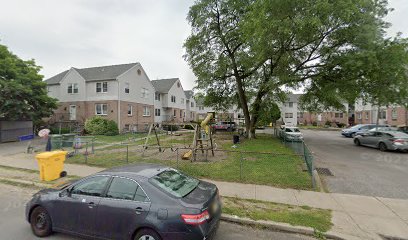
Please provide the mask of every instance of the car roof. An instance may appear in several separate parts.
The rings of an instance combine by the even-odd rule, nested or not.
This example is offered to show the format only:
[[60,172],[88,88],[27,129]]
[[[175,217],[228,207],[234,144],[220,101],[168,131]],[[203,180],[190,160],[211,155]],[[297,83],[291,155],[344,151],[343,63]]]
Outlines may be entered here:
[[123,176],[133,177],[144,178],[150,178],[168,169],[169,169],[169,167],[157,164],[141,163],[139,164],[134,164],[122,166],[104,170],[98,173],[99,174],[103,173],[104,174]]
[[407,134],[403,132],[392,130],[394,131],[378,131],[380,132],[387,133],[392,135],[396,137],[408,138],[408,134]]

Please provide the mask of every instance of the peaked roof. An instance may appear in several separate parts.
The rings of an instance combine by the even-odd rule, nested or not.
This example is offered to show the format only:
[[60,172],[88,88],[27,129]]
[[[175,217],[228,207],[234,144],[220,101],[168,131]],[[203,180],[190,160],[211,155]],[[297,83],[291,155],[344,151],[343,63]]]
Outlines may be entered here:
[[[106,66],[86,68],[72,68],[75,69],[86,81],[103,80],[108,80],[115,79],[122,74],[127,71],[134,66],[140,64],[138,63],[130,63],[128,64],[112,65]],[[50,78],[46,80],[47,84],[57,84],[62,80],[69,70],[67,70]]]
[[65,76],[68,72],[70,70],[65,70],[67,71],[64,71],[46,80],[45,80],[49,85],[54,84],[58,84]]
[[187,99],[188,99],[192,98],[194,94],[192,90],[188,90],[184,91],[185,94]]
[[171,79],[167,79],[153,80],[151,81],[156,91],[162,93],[168,93],[168,92],[171,88],[179,79],[177,78],[169,78]]

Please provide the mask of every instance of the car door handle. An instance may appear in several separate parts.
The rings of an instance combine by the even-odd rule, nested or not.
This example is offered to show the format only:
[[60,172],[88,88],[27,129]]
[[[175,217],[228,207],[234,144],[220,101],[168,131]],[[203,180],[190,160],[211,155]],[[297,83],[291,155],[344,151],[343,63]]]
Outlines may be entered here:
[[96,206],[97,205],[93,202],[89,202],[88,205],[89,208],[92,208]]
[[135,210],[136,214],[138,214],[138,215],[142,213],[144,211],[142,207],[137,207]]

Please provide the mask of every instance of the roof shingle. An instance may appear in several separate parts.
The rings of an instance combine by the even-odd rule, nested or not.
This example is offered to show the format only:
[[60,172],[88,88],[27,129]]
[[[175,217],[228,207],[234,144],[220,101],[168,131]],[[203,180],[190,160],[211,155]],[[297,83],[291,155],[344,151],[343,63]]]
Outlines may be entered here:
[[160,93],[168,93],[171,88],[179,79],[177,78],[170,78],[172,79],[167,79],[153,80],[151,81],[156,91]]

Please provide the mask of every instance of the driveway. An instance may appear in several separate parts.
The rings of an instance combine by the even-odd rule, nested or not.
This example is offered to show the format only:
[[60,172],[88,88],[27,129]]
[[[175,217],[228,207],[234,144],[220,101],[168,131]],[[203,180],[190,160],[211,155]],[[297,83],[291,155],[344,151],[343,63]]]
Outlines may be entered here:
[[334,176],[323,176],[323,180],[325,184],[330,192],[355,194],[380,197],[408,199],[408,154],[396,152],[381,152],[377,149],[367,147],[357,146],[353,145],[353,139],[344,137],[337,131],[325,131],[303,130],[306,143],[314,154],[316,167],[327,168],[332,172]]
[[[29,225],[24,218],[24,205],[33,193],[32,190],[21,189],[13,186],[0,184],[0,201],[2,204],[0,208],[0,240],[38,240],[42,238],[36,238],[32,233]],[[313,238],[300,235],[289,234],[264,230],[260,228],[254,228],[223,222],[221,222],[220,227],[214,240],[241,240],[254,239],[267,240],[271,239],[290,240],[312,240]],[[54,234],[46,239],[55,240],[80,240],[80,238],[75,237],[63,234]]]

